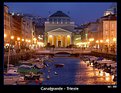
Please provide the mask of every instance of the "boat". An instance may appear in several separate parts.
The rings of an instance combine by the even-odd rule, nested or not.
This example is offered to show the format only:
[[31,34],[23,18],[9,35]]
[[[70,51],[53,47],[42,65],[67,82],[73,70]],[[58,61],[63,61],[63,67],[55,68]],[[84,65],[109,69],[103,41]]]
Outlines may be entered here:
[[40,76],[41,75],[26,75],[24,76],[25,80],[37,80],[35,79],[39,80]]
[[53,74],[58,75],[58,73],[56,72]]
[[39,64],[41,63],[37,63],[33,65],[35,66],[34,67],[38,69],[41,69],[46,67],[43,63]]
[[55,64],[56,69],[57,68],[60,67],[64,67],[64,64]]
[[48,74],[47,79],[50,79],[50,76]]
[[14,68],[16,67],[13,68],[8,70],[7,73],[3,74],[6,76],[18,76],[19,75],[18,70],[18,68]]

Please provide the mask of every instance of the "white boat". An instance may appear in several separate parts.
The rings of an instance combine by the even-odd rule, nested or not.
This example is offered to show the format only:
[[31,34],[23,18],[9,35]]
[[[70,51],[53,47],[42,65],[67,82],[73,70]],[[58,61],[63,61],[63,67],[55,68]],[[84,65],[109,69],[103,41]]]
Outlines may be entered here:
[[97,63],[106,64],[104,63],[108,64],[111,64],[116,63],[114,61],[110,60],[105,60],[105,59],[101,61],[97,61]]
[[50,76],[48,74],[47,79],[50,79]]
[[58,73],[56,72],[53,74],[58,75]]
[[24,65],[20,65],[19,68],[23,68],[21,67],[26,68],[32,68],[34,66]]
[[4,74],[7,76],[12,75],[19,75],[18,70],[18,68],[13,67],[11,70],[11,68],[7,71],[8,72]]

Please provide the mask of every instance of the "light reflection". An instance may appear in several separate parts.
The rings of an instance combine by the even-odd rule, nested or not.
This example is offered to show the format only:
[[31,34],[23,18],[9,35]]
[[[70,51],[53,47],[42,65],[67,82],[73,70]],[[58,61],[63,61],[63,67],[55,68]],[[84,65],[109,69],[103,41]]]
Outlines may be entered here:
[[112,75],[112,81],[114,79],[114,75]]
[[91,66],[93,66],[93,63],[91,63]]
[[105,76],[107,77],[111,75],[110,74],[105,72]]
[[110,77],[106,77],[105,80],[108,81],[110,80]]
[[99,72],[96,72],[96,76],[100,75],[99,74]]
[[99,72],[101,77],[102,75],[103,77],[103,71],[102,70]]

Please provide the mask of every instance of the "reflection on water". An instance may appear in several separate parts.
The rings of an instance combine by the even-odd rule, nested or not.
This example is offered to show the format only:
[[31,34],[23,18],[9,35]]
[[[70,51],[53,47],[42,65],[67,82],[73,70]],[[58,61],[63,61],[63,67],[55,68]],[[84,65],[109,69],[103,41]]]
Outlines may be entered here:
[[[105,77],[105,73],[102,71],[100,71],[100,74],[98,69],[95,69],[86,65],[86,63],[82,62],[81,62],[79,58],[63,57],[57,57],[53,58],[55,62],[51,63],[49,63],[49,65],[51,69],[48,73],[48,68],[44,69],[41,70],[46,74],[44,74],[44,78],[45,78],[43,82],[43,85],[87,85],[89,84],[94,85],[99,84],[97,85],[110,84],[115,84],[112,80],[112,76],[109,76]],[[64,64],[64,67],[62,68],[56,68],[55,69],[54,64],[57,64],[58,63]],[[48,81],[47,77],[49,74],[50,79]],[[59,74],[57,75],[53,74],[56,72]]]
[[106,73],[101,70],[100,71],[97,69],[87,66],[86,63],[82,62],[80,62],[80,66],[79,64],[75,77],[75,83],[78,85],[86,84],[87,86],[88,84],[91,85],[89,84],[94,85],[104,85],[115,84],[115,81],[114,83],[112,77],[115,77],[113,76],[112,76],[107,73],[105,74]]

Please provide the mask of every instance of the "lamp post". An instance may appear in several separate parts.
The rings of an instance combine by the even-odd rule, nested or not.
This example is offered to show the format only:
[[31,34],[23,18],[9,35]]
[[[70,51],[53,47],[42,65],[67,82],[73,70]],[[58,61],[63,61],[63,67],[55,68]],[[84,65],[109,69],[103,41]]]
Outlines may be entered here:
[[18,47],[20,50],[20,37],[17,38],[18,43]]
[[5,39],[7,36],[8,35],[4,34],[4,46],[5,44]]
[[96,40],[97,46],[99,49],[99,40]]
[[109,49],[109,39],[106,39],[107,44],[108,42],[107,53]]
[[92,50],[94,38],[90,38],[89,40],[91,47]]
[[[9,66],[10,58],[9,60],[10,56],[10,49],[11,39],[14,39],[14,36],[11,37],[9,37],[10,39],[9,40],[9,44],[8,57],[7,70],[8,72],[9,68]],[[12,30],[12,17],[14,14],[13,12],[10,16],[10,23],[9,21],[10,28],[9,35],[11,36]],[[6,37],[8,35],[3,35]]]
[[14,38],[14,36],[12,36],[11,35],[9,44],[8,57],[8,61],[7,68],[7,72],[9,69],[9,65],[10,59],[9,61],[10,54],[10,50],[11,40],[15,39]]
[[103,45],[103,40],[100,40],[100,47],[102,53]]
[[116,45],[116,38],[113,38],[114,45],[114,49],[115,51],[113,52],[116,52],[116,48],[117,50]]

